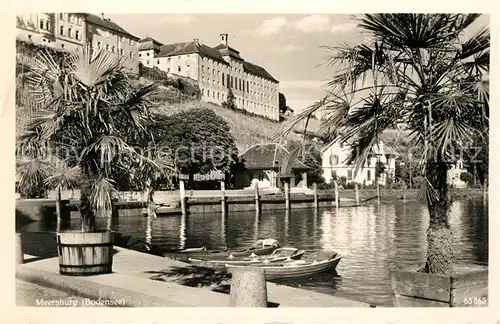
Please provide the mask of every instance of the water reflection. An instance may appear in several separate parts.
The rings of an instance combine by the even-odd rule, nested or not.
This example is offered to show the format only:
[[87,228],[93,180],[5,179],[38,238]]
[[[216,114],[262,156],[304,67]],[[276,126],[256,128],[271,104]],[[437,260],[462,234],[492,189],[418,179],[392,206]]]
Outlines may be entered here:
[[[273,210],[262,210],[260,214],[253,212],[231,212],[224,216],[220,213],[202,214],[193,214],[186,216],[161,217],[149,224],[147,218],[140,215],[113,219],[111,225],[113,229],[141,240],[146,234],[146,239],[163,248],[175,248],[207,246],[212,249],[248,247],[258,238],[275,238],[284,246],[293,246],[304,249],[309,253],[321,250],[333,250],[344,256],[337,268],[337,273],[324,274],[311,280],[296,281],[287,283],[324,293],[346,297],[379,305],[392,306],[389,276],[389,270],[395,267],[421,264],[425,261],[426,231],[428,224],[428,212],[424,205],[413,203],[402,204],[361,206],[356,208],[324,208],[317,211],[313,209]],[[456,257],[460,260],[472,262],[488,262],[488,222],[487,207],[482,200],[455,201],[450,217],[450,224],[454,233]],[[56,224],[31,223],[21,229],[25,231],[54,231]],[[79,219],[72,219],[70,226],[76,229],[79,225]],[[106,219],[98,219],[98,225],[106,226]]]

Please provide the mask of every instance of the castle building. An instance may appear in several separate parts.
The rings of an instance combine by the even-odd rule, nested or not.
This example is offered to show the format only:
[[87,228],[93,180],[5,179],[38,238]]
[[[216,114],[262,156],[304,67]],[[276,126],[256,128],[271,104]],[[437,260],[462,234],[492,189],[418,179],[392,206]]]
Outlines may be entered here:
[[139,38],[131,34],[102,14],[99,16],[87,13],[28,13],[17,15],[16,20],[17,39],[29,43],[70,51],[89,43],[96,48],[102,48],[118,55],[122,60],[124,67],[136,73],[138,72],[138,43]]
[[[279,82],[263,68],[244,60],[238,51],[228,45],[228,34],[220,34],[221,42],[217,47],[212,47],[202,44],[197,38],[190,42],[163,45],[155,49],[155,41],[146,39],[140,44],[146,44],[138,49],[142,63],[144,58],[149,65],[172,74],[188,77],[197,81],[202,93],[202,100],[220,105],[227,100],[228,91],[229,87],[234,95],[237,108],[278,121],[279,117]],[[154,51],[154,59],[149,59]],[[157,47],[160,42],[156,42]]]
[[157,67],[159,65],[155,62],[159,61],[155,57],[160,51],[160,49],[163,44],[156,40],[150,37],[145,38],[140,40],[138,49],[139,53],[139,62],[145,66],[151,68]]

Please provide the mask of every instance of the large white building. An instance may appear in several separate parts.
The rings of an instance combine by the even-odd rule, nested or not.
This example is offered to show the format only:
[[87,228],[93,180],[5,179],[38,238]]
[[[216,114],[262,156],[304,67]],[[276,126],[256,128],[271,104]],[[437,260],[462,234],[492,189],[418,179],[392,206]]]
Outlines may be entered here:
[[45,46],[66,51],[70,51],[89,43],[95,48],[101,48],[117,55],[121,60],[123,66],[133,72],[138,73],[138,49],[137,42],[139,38],[131,34],[114,22],[102,14],[100,16],[88,13],[24,13],[16,16],[16,39],[29,44]]
[[396,162],[396,154],[390,147],[384,146],[384,142],[380,141],[372,148],[372,152],[368,157],[362,168],[361,168],[356,175],[354,166],[346,163],[351,151],[350,144],[343,144],[335,141],[325,146],[322,150],[323,176],[326,182],[330,183],[338,177],[345,177],[347,183],[354,182],[365,185],[371,185],[376,184],[376,163],[379,161],[383,163],[385,167],[384,172],[379,177],[379,184],[385,185],[388,177],[394,177]]
[[[279,82],[263,68],[244,60],[238,51],[228,45],[228,34],[221,34],[221,43],[215,47],[208,46],[195,39],[190,42],[162,45],[158,50],[154,48],[157,44],[152,40],[142,42],[144,46],[139,48],[139,54],[144,65],[157,68],[167,72],[197,80],[202,94],[202,100],[220,105],[227,100],[228,88],[232,90],[237,108],[275,120],[279,120]],[[154,53],[154,59],[150,56]]]

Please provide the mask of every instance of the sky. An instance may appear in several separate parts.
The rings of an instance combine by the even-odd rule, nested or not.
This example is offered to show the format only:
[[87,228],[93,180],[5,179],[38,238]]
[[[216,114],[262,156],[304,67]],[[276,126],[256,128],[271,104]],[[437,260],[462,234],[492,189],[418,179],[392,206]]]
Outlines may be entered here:
[[[215,46],[220,43],[220,33],[229,33],[229,45],[239,51],[241,56],[248,61],[262,66],[280,82],[280,92],[284,93],[288,105],[297,112],[320,100],[325,90],[324,85],[333,75],[333,69],[324,64],[329,52],[321,46],[338,46],[345,43],[353,45],[362,41],[363,37],[356,25],[356,21],[354,15],[336,14],[197,14],[192,15],[182,14],[104,14],[129,32],[141,38],[150,36],[165,44],[190,41],[196,37],[206,45]],[[488,21],[486,15],[477,25],[485,26]]]

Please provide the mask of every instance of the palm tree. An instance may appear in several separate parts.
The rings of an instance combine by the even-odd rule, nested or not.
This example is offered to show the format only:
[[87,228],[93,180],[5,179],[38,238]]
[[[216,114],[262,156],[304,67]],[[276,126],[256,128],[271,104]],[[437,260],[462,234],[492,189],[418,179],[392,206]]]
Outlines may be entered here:
[[367,36],[363,42],[354,46],[324,47],[331,52],[327,64],[335,68],[335,75],[328,84],[330,89],[319,105],[309,107],[296,116],[281,135],[291,130],[296,123],[308,118],[318,109],[324,109],[327,115],[322,122],[323,129],[335,129],[339,134],[335,141],[345,142],[349,139],[355,140],[348,163],[353,163],[356,172],[362,167],[371,149],[383,131],[403,125],[411,132],[410,143],[415,146],[423,145],[423,158],[419,161],[424,179],[420,194],[427,204],[430,217],[427,239],[428,244],[426,264],[420,270],[429,273],[448,274],[453,273],[453,239],[448,220],[452,200],[448,192],[447,173],[450,166],[460,154],[457,148],[471,145],[475,136],[488,137],[489,93],[488,84],[490,35],[488,27],[483,29],[471,37],[465,39],[467,28],[480,17],[476,14],[367,14],[356,18],[359,27]]
[[[48,148],[48,156],[63,160],[70,171],[82,173],[80,210],[82,223],[82,231],[90,232],[95,229],[95,214],[110,213],[117,192],[113,175],[119,170],[128,171],[139,162],[147,164],[154,168],[159,167],[130,144],[131,134],[147,133],[144,123],[150,119],[148,97],[155,89],[155,84],[135,86],[131,79],[121,67],[119,58],[111,53],[93,49],[87,44],[61,60],[57,60],[47,52],[42,52],[28,63],[29,76],[27,82],[30,96],[38,108],[26,126],[26,130],[18,140],[21,152],[29,152],[29,158],[33,160],[46,160],[37,146]],[[39,177],[44,178],[45,184],[68,185],[69,178],[60,173],[50,176],[45,173]]]

